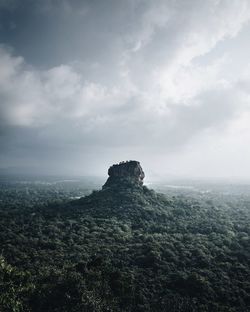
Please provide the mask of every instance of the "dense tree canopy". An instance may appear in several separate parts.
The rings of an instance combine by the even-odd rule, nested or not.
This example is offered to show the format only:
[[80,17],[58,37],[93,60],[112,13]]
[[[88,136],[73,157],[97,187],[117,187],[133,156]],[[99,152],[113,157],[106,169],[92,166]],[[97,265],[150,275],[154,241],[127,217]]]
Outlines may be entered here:
[[1,205],[0,214],[0,246],[1,250],[0,265],[0,311],[28,311],[61,311],[127,311],[191,311],[244,312],[250,310],[250,199],[246,196],[223,196],[219,194],[198,194],[190,196],[159,194],[145,187],[128,186],[107,188],[77,200],[69,199],[78,195],[88,194],[89,190],[77,187],[69,189],[64,186],[52,185],[46,187],[34,184],[14,186],[2,183],[0,194]]

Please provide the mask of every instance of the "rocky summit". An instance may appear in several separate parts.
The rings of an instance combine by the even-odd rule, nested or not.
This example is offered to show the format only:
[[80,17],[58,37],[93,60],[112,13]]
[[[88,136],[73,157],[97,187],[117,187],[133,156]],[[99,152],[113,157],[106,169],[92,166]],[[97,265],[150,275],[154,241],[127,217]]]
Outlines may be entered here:
[[139,186],[139,187],[143,185],[143,180],[145,176],[145,175],[139,161],[131,160],[129,161],[123,161],[118,164],[113,165],[109,168],[108,173],[109,177],[103,187],[103,189],[111,187],[120,187],[125,186],[130,187]]
[[78,200],[72,202],[73,205],[86,214],[97,217],[107,218],[107,216],[112,217],[131,219],[139,219],[143,214],[144,218],[150,219],[152,215],[152,207],[154,207],[154,214],[161,215],[162,213],[162,207],[166,207],[168,203],[167,199],[164,197],[143,185],[143,180],[145,175],[139,161],[132,160],[128,161],[124,161],[113,165],[108,169],[108,178],[100,191],[95,191],[91,194]]

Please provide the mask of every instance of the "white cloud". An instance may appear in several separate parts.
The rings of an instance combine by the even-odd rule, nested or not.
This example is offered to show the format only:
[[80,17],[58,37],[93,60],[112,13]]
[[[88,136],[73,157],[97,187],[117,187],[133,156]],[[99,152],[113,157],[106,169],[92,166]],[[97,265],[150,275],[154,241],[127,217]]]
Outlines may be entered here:
[[[221,59],[217,60],[200,68],[194,64],[195,59],[209,53],[221,41],[235,37],[244,26],[249,22],[250,16],[250,5],[248,1],[208,1],[204,2],[198,1],[159,1],[156,6],[154,2],[148,1],[148,5],[141,17],[138,28],[130,37],[134,44],[134,48],[127,50],[125,60],[123,59],[123,69],[134,83],[140,88],[148,90],[150,88],[151,92],[161,93],[163,101],[171,100],[179,102],[184,101],[200,92],[200,87],[211,84],[212,80],[218,82],[215,71],[217,66],[221,64]],[[221,77],[219,83],[227,83],[227,77]],[[223,67],[227,67],[226,62]]]
[[55,122],[55,121],[67,119],[72,120],[97,114],[109,114],[114,109],[123,105],[126,100],[130,95],[128,88],[122,91],[116,87],[109,89],[102,85],[87,81],[71,67],[67,65],[63,65],[44,71],[39,71],[27,65],[21,57],[17,57],[11,56],[3,47],[0,51],[0,63],[1,67],[0,78],[0,95],[2,99],[0,108],[6,124],[17,126],[41,126]]
[[[152,1],[132,1],[134,7],[140,6],[141,10],[130,27],[114,29],[110,41],[123,43],[110,54],[108,62],[98,63],[83,59],[71,64],[64,64],[40,70],[20,56],[16,57],[3,45],[0,50],[0,117],[2,134],[4,128],[13,130],[1,137],[4,143],[18,152],[20,146],[36,147],[37,151],[47,149],[59,157],[55,150],[62,154],[70,149],[79,149],[81,153],[91,154],[101,147],[113,157],[122,153],[130,158],[141,154],[145,159],[153,157],[154,152],[162,162],[165,157],[171,161],[175,170],[179,166],[184,172],[187,165],[190,169],[190,175],[212,159],[217,171],[222,158],[232,151],[235,146],[246,153],[244,142],[239,138],[248,128],[239,128],[239,121],[246,125],[250,119],[248,112],[250,83],[246,58],[246,69],[236,75],[227,75],[231,65],[235,69],[237,58],[230,58],[230,51],[222,49],[221,55],[211,55],[218,44],[234,40],[243,28],[250,30],[247,24],[250,18],[249,1],[238,1],[214,0],[203,2],[197,0],[189,1],[160,1],[156,4]],[[234,159],[229,157],[228,164],[221,172],[223,175]],[[197,61],[210,54],[211,58],[204,61]],[[81,70],[76,64],[85,64]],[[93,158],[99,159],[101,155],[97,153]],[[239,157],[235,157],[235,163],[239,161]],[[74,14],[71,6],[70,15]],[[181,149],[181,156],[176,156]],[[170,169],[166,164],[164,170]],[[243,138],[249,138],[244,133]],[[163,170],[160,164],[158,170]],[[180,166],[181,160],[185,165]]]

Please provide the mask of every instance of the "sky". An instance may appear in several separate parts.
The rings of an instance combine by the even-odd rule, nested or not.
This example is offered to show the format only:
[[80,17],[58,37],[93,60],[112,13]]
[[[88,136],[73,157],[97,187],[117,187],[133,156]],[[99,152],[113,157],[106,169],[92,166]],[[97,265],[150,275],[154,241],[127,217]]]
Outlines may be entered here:
[[76,175],[106,175],[109,166],[120,161],[133,159],[140,161],[147,177],[182,177],[203,178],[250,179],[250,1],[246,0],[68,0],[0,0],[0,169],[26,173]]

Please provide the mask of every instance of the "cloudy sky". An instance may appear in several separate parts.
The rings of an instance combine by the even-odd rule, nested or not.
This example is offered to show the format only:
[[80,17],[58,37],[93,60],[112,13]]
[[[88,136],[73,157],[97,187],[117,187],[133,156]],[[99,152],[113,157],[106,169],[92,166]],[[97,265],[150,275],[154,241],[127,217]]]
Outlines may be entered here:
[[245,0],[78,0],[0,0],[0,168],[15,168],[29,172],[58,174],[97,175],[105,174],[108,166],[121,160],[134,159],[141,161],[145,172],[150,176],[207,177],[241,178],[250,179],[250,1]]

